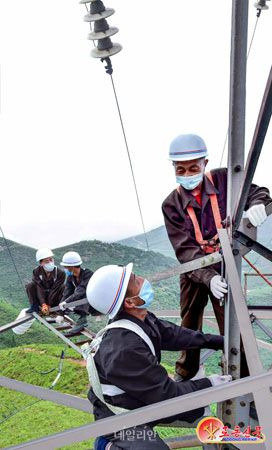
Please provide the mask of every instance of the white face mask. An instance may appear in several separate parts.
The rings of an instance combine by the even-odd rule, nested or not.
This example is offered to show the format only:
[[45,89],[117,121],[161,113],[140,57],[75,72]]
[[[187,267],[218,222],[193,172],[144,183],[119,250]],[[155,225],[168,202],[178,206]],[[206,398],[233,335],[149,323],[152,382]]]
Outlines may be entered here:
[[51,262],[44,264],[43,267],[47,272],[52,272],[54,270],[55,266],[54,262]]

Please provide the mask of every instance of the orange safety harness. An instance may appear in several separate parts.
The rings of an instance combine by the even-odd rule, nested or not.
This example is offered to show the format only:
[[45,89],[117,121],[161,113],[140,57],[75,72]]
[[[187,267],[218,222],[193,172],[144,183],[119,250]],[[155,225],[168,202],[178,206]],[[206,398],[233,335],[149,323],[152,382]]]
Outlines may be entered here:
[[[208,240],[204,240],[194,209],[192,206],[188,206],[187,209],[188,214],[193,224],[195,235],[196,240],[199,244],[202,250],[207,254],[214,253],[220,249],[220,245],[218,241],[218,233],[213,238]],[[217,230],[222,228],[221,217],[217,198],[217,194],[210,194],[209,196],[211,204],[214,219]],[[205,174],[214,186],[214,184],[211,173],[209,172]],[[178,190],[180,193],[180,186]]]

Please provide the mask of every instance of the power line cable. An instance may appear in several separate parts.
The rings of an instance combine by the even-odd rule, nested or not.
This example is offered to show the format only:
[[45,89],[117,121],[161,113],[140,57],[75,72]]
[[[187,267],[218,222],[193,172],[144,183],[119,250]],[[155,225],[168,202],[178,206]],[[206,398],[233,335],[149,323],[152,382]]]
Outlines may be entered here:
[[[128,158],[132,177],[135,192],[141,221],[142,226],[146,244],[147,251],[150,250],[145,227],[142,210],[136,180],[134,172],[127,139],[123,120],[117,94],[114,81],[112,75],[112,67],[111,63],[110,58],[101,58],[102,63],[104,60],[107,62],[106,71],[110,76],[115,99],[119,117],[121,125],[122,131],[123,136],[126,148]],[[85,4],[86,9],[89,14],[90,12],[89,7]],[[96,47],[94,40],[92,40],[94,47]],[[90,28],[93,32],[92,27],[90,21]]]
[[146,243],[147,250],[150,251],[149,247],[146,230],[145,228],[143,216],[137,186],[133,168],[133,166],[131,158],[128,144],[126,134],[122,117],[118,99],[116,90],[112,74],[110,74],[111,81],[117,108],[120,121],[125,144],[130,167],[136,196],[140,216],[143,229]]
[[0,226],[0,230],[6,246],[8,252],[12,262],[15,270],[19,279],[21,285],[24,292],[25,294],[25,288],[21,277],[11,251],[8,245],[8,243],[7,241],[1,225]]

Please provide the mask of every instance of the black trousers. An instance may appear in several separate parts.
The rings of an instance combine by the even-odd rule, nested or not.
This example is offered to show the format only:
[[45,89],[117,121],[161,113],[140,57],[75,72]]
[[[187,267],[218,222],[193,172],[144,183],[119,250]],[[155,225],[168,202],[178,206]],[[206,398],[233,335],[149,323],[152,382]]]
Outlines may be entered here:
[[49,305],[51,307],[58,306],[62,297],[64,289],[64,285],[62,285],[58,288],[53,289],[49,289],[45,291],[45,298],[41,300],[38,287],[36,283],[32,281],[25,286],[27,295],[31,306],[34,305],[41,306],[41,305],[44,299],[45,303]]
[[[180,276],[180,292],[181,324],[184,327],[195,330],[202,330],[204,309],[208,302],[209,297],[210,298],[213,308],[221,336],[224,335],[224,306],[220,306],[218,299],[214,297],[209,289],[203,284],[193,282],[185,273]],[[176,371],[184,380],[192,378],[197,372],[199,368],[200,358],[200,350],[188,350],[186,351],[182,351],[179,358],[176,362]],[[242,344],[241,346],[241,378],[249,375],[248,368]]]

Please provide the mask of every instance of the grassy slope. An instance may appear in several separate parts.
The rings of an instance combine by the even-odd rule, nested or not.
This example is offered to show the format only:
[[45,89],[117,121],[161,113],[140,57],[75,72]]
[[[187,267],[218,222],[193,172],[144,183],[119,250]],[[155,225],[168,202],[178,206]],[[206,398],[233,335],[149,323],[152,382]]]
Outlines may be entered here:
[[[28,440],[55,433],[74,427],[86,424],[94,419],[91,415],[65,407],[56,405],[50,402],[40,401],[32,397],[6,389],[0,387],[0,448],[18,444]],[[46,375],[39,375],[39,371],[47,371],[54,367],[58,367],[59,359],[62,347],[51,345],[30,345],[26,347],[19,347],[0,351],[0,371],[2,375],[45,387],[49,387],[55,377],[56,372]],[[88,380],[86,368],[81,365],[77,355],[72,349],[67,349],[62,375],[55,389],[62,392],[85,397],[88,389]],[[168,428],[158,428],[162,437],[169,437],[184,434],[188,434],[188,430],[180,430]],[[90,441],[65,447],[71,449],[92,449],[92,438]],[[173,368],[166,365],[170,372],[173,372]],[[27,408],[20,412],[21,408]]]

